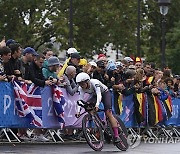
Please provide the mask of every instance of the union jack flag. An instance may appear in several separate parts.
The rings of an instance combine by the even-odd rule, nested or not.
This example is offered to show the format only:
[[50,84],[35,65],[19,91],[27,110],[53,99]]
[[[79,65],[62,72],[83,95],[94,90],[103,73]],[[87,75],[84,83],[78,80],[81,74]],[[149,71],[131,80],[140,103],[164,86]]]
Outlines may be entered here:
[[65,104],[65,100],[63,96],[63,94],[60,88],[61,87],[56,86],[58,85],[53,85],[52,88],[53,104],[56,115],[58,117],[58,121],[62,129],[62,126],[63,128],[65,123],[64,118],[64,114],[63,105]]
[[42,109],[41,96],[41,92],[40,87],[33,85],[35,84],[28,85],[24,83],[17,81],[13,81],[15,96],[15,106],[17,110],[19,116],[21,117],[25,117],[30,120],[29,121],[29,122],[37,127],[42,127]]

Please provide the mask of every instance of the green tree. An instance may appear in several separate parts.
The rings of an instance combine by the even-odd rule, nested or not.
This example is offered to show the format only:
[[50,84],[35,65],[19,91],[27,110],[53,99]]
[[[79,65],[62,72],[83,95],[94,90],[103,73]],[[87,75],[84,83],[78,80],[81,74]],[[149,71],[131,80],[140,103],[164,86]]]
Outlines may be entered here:
[[31,46],[37,49],[42,45],[46,44],[44,43],[49,43],[51,38],[55,37],[58,41],[65,42],[67,41],[67,38],[63,36],[67,35],[67,19],[63,16],[65,16],[63,11],[64,7],[62,1],[36,0],[25,0],[27,1],[21,0],[2,0],[0,3],[1,14],[0,17],[1,18],[0,23],[0,31],[1,37],[6,36],[6,39],[11,38],[12,38],[18,41],[24,46]]
[[[142,29],[142,47],[144,54],[148,61],[152,61],[157,63],[157,66],[160,66],[161,62],[161,54],[160,50],[161,44],[161,35],[162,37],[161,30],[161,25],[162,17],[159,10],[159,7],[156,1],[152,1],[146,0],[148,1],[144,1],[144,5],[142,5],[142,8],[144,16],[143,21],[142,21],[144,29]],[[169,7],[169,11],[167,15],[166,16],[166,31],[167,33],[171,32],[175,25],[175,23],[179,21],[180,19],[180,14],[178,6],[180,5],[180,1],[178,0],[173,0],[172,2],[171,0],[171,4]],[[169,40],[166,41],[166,45],[168,48],[169,44]],[[169,62],[168,53],[166,56],[169,64]],[[171,66],[174,71],[174,67],[172,64]],[[171,59],[174,61],[176,61],[176,59]],[[173,57],[176,58],[178,57]]]
[[167,40],[168,44],[167,49],[167,56],[168,64],[172,69],[173,73],[178,74],[180,74],[180,66],[179,62],[180,48],[180,21],[176,23],[174,29],[173,27],[167,35]]
[[95,50],[97,53],[102,51],[103,48],[110,43],[114,44],[114,49],[120,49],[126,51],[126,54],[131,54],[135,51],[136,45],[135,33],[136,29],[136,16],[134,16],[136,11],[136,2],[129,0],[125,1],[121,1],[117,0],[111,1],[105,0],[107,1],[94,0],[90,1],[86,0],[76,0],[74,3],[75,10],[74,13],[74,23],[77,30],[75,36],[75,43],[82,53],[88,53],[88,55],[92,55],[91,51]]

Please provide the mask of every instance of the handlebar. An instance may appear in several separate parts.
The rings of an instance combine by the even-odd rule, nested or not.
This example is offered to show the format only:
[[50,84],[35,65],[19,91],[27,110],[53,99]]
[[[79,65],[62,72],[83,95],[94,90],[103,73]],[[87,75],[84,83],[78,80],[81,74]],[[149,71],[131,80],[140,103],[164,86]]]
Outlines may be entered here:
[[[88,102],[82,101],[84,100],[80,100],[76,102],[78,103],[77,104],[85,109],[85,111],[90,111],[95,110],[95,104]],[[97,113],[98,112],[99,112],[106,111],[102,109],[98,109]]]

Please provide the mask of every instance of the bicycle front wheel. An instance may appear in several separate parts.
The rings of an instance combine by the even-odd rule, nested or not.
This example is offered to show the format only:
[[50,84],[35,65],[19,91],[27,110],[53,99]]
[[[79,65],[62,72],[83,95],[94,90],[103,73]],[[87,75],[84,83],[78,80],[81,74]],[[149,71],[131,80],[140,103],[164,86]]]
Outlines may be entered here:
[[104,143],[104,139],[103,132],[98,120],[97,121],[96,117],[89,114],[88,114],[86,115],[85,115],[82,121],[82,128],[84,136],[88,144],[93,150],[97,151],[101,151],[103,147]]

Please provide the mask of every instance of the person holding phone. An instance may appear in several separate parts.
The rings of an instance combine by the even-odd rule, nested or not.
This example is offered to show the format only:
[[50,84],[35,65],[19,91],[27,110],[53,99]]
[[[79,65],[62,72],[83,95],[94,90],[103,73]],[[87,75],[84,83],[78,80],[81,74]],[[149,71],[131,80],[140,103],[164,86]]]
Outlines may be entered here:
[[49,58],[47,62],[48,62],[47,66],[49,67],[45,68],[42,68],[43,75],[45,79],[49,79],[50,80],[55,84],[59,84],[60,80],[58,78],[56,73],[58,68],[59,68],[60,62],[58,58],[54,56],[53,56]]

